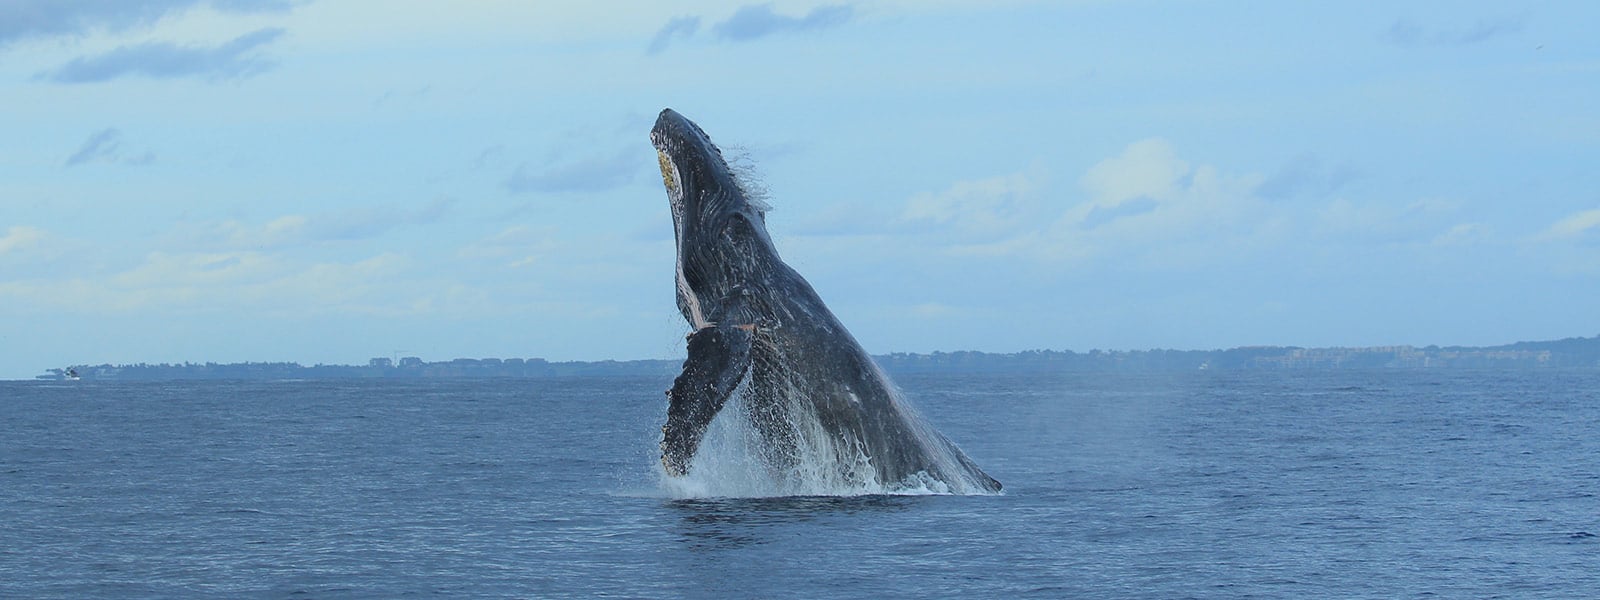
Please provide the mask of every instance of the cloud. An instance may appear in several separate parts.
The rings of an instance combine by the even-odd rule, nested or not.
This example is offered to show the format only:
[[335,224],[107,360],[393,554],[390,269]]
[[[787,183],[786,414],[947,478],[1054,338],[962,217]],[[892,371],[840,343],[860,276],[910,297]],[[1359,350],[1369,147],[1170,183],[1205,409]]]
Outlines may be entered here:
[[652,40],[647,50],[647,54],[658,54],[666,49],[675,38],[690,38],[697,32],[700,24],[700,18],[695,16],[680,16],[672,19],[658,31]]
[[913,317],[921,319],[939,319],[953,317],[962,315],[965,311],[959,308],[948,305],[935,302],[929,302],[911,306],[906,308],[905,313]]
[[199,6],[209,6],[221,12],[240,13],[282,12],[291,9],[294,3],[288,0],[145,0],[138,1],[118,0],[6,0],[0,3],[0,48],[17,40],[64,35],[82,35],[94,30],[120,31],[151,24],[167,16],[184,12]]
[[908,200],[898,220],[906,224],[933,225],[954,232],[967,239],[994,239],[1012,234],[1038,216],[1033,195],[1037,183],[1020,173],[985,179],[956,182],[943,192],[919,194]]
[[1092,165],[1078,181],[1085,198],[1072,204],[1045,189],[1029,193],[1039,199],[1012,220],[1013,230],[992,240],[948,239],[938,241],[946,255],[985,258],[1012,257],[1059,265],[1079,264],[1092,259],[1148,266],[1197,265],[1229,253],[1243,252],[1280,233],[1285,219],[1280,211],[1274,211],[1253,192],[1261,183],[1259,175],[1228,175],[1209,165],[1194,166],[1178,156],[1169,141],[1153,138],[1129,144],[1121,154]]
[[[770,3],[742,5],[729,18],[712,26],[711,30],[718,40],[736,42],[749,41],[776,34],[826,29],[848,22],[854,15],[853,8],[847,5],[830,5],[817,7],[802,16],[794,17],[777,13]],[[647,54],[653,55],[661,53],[675,41],[692,38],[699,30],[701,17],[689,15],[670,19],[655,35],[647,48]]]
[[1453,226],[1445,232],[1435,237],[1429,244],[1436,246],[1462,246],[1469,245],[1487,240],[1489,236],[1489,230],[1485,225],[1478,223],[1461,223]]
[[1169,198],[1176,194],[1191,172],[1188,163],[1178,158],[1171,144],[1163,139],[1154,138],[1132,143],[1120,156],[1105,160],[1091,167],[1081,179],[1081,185],[1090,192],[1093,205],[1110,208],[1129,201],[1144,198]]
[[44,231],[33,227],[25,226],[11,226],[4,235],[0,237],[0,256],[11,254],[19,254],[30,250],[38,246],[45,237]]
[[594,192],[612,189],[631,183],[643,166],[652,163],[640,160],[636,152],[630,148],[608,157],[594,157],[563,165],[547,168],[536,172],[525,163],[520,164],[504,184],[508,191],[515,193],[538,192]]
[[210,5],[221,11],[251,14],[256,13],[286,12],[292,9],[296,2],[292,0],[211,0]]
[[71,155],[66,159],[64,166],[71,167],[93,162],[121,163],[126,165],[141,166],[155,162],[155,153],[149,150],[132,156],[125,156],[122,152],[122,134],[117,128],[107,128],[94,133]]
[[1121,154],[1092,166],[1079,181],[1081,186],[1089,195],[1090,200],[1069,208],[1055,225],[1054,235],[1078,240],[1085,247],[1068,249],[1067,255],[1075,256],[1084,251],[1135,251],[1146,256],[1172,251],[1185,252],[1190,246],[1205,246],[1228,239],[1243,239],[1272,232],[1271,215],[1254,191],[1262,180],[1255,174],[1229,175],[1210,165],[1194,166],[1179,157],[1171,144],[1164,139],[1154,138],[1132,143]]
[[76,166],[90,161],[108,159],[114,156],[120,144],[120,132],[114,128],[108,128],[94,133],[81,145],[79,149],[66,160],[65,166]]
[[256,55],[254,51],[280,38],[285,31],[281,28],[264,28],[243,35],[215,47],[194,47],[162,42],[151,42],[133,46],[123,46],[97,56],[76,58],[52,70],[39,73],[38,78],[58,83],[70,84],[102,82],[129,75],[139,75],[160,79],[187,77],[203,77],[209,79],[235,79],[253,76],[271,69],[275,64]]
[[1549,241],[1575,239],[1585,235],[1590,232],[1600,232],[1600,208],[1577,212],[1568,216],[1552,225],[1535,238],[1541,241]]
[[118,287],[129,288],[173,287],[205,285],[235,285],[251,283],[272,275],[275,268],[272,258],[260,253],[248,252],[204,253],[179,253],[154,252],[146,256],[144,263],[130,270],[118,274],[111,279]]
[[1520,32],[1523,27],[1523,18],[1519,16],[1510,16],[1480,20],[1471,26],[1463,29],[1441,29],[1431,30],[1409,19],[1402,18],[1397,20],[1379,36],[1381,40],[1393,44],[1403,46],[1438,45],[1443,46],[1458,46],[1479,43],[1493,38]]
[[1260,196],[1269,200],[1285,200],[1304,194],[1317,195],[1330,193],[1339,189],[1349,182],[1358,178],[1359,174],[1355,168],[1347,164],[1338,165],[1331,168],[1325,166],[1317,156],[1310,154],[1302,154],[1292,159],[1270,175],[1262,182],[1257,191]]
[[257,251],[177,253],[151,252],[132,268],[104,277],[0,282],[0,298],[10,298],[43,311],[97,314],[147,312],[190,313],[212,311],[250,311],[281,312],[301,317],[310,314],[404,314],[434,291],[412,289],[414,283],[399,276],[409,264],[404,257],[387,253],[349,262],[294,262]]
[[363,207],[332,213],[325,213],[307,221],[303,230],[310,241],[347,241],[373,238],[403,226],[420,225],[435,223],[446,217],[456,200],[442,197],[414,209],[406,209],[388,205]]
[[231,220],[204,226],[198,231],[191,230],[187,236],[189,243],[209,248],[266,250],[313,243],[342,242],[375,238],[401,227],[434,223],[446,217],[454,203],[452,199],[440,198],[422,206],[410,209],[389,205],[382,205],[308,215],[285,215],[258,226]]
[[1135,217],[1155,211],[1160,207],[1160,203],[1152,197],[1141,196],[1109,206],[1097,205],[1092,206],[1082,217],[1078,225],[1083,229],[1092,230],[1119,220]]
[[[1386,241],[1414,241],[1418,235],[1437,230],[1442,221],[1458,209],[1455,203],[1438,199],[1424,199],[1401,205],[1377,201],[1357,202],[1344,198],[1337,198],[1315,212],[1315,222],[1320,232],[1347,240]],[[1470,233],[1469,229],[1455,232],[1459,235]]]
[[459,258],[471,260],[497,261],[513,268],[530,266],[557,249],[554,227],[533,228],[525,225],[514,225],[486,238],[472,243],[460,249],[457,254]]
[[712,30],[720,39],[732,41],[748,41],[775,34],[825,29],[843,24],[853,17],[853,9],[846,5],[828,5],[815,8],[802,17],[792,17],[776,13],[770,4],[743,5],[728,19],[713,26]]

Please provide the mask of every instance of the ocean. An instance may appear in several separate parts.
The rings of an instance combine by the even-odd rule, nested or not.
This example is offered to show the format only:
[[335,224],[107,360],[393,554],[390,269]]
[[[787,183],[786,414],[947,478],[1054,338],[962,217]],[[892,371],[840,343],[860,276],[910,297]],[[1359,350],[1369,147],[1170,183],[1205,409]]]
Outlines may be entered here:
[[990,496],[908,495],[721,497],[715,485],[689,490],[660,474],[656,448],[671,376],[635,378],[108,382],[0,382],[0,598],[1308,598],[1594,598],[1600,576],[1600,371],[1369,370],[1119,374],[905,375],[895,380],[923,415],[1007,487]]

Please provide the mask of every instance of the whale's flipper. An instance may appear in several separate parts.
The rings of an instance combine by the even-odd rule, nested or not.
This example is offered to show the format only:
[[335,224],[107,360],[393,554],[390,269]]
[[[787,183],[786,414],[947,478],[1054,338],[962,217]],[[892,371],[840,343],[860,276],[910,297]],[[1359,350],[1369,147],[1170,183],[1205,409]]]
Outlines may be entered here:
[[667,393],[670,399],[667,424],[663,427],[662,462],[669,475],[680,476],[686,474],[689,462],[695,453],[709,424],[749,371],[754,331],[749,326],[719,325],[701,329],[688,336],[688,356],[684,363],[683,370]]

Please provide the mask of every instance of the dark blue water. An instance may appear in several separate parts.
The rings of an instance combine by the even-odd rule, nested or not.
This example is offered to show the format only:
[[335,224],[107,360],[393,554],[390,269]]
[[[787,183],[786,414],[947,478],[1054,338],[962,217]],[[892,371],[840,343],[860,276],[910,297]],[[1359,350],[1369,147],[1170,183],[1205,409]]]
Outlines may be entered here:
[[811,598],[1011,597],[1016,598],[1593,597],[1600,581],[1600,372],[1375,371],[1311,373],[1200,373],[1176,375],[905,376],[898,381],[928,418],[1008,487],[1002,496],[871,496],[840,498],[676,499],[658,479],[654,453],[670,375],[657,379],[282,382],[68,383],[0,382],[0,598],[802,597]]

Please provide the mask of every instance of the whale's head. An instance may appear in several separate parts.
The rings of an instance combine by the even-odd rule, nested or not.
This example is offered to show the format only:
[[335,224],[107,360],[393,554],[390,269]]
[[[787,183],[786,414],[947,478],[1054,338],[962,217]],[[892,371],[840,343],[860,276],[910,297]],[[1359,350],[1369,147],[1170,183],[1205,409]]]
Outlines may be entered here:
[[663,109],[650,133],[651,140],[656,149],[664,185],[667,191],[677,231],[681,235],[686,232],[700,233],[712,231],[734,215],[754,218],[759,225],[767,208],[764,203],[752,198],[745,184],[724,158],[722,152],[698,125],[671,109]]
[[678,304],[686,319],[697,330],[717,322],[720,316],[711,305],[724,298],[735,288],[748,285],[777,256],[765,228],[765,204],[754,199],[725,159],[721,151],[695,123],[673,110],[665,109],[660,114],[650,134],[658,159],[673,218],[678,252]]

